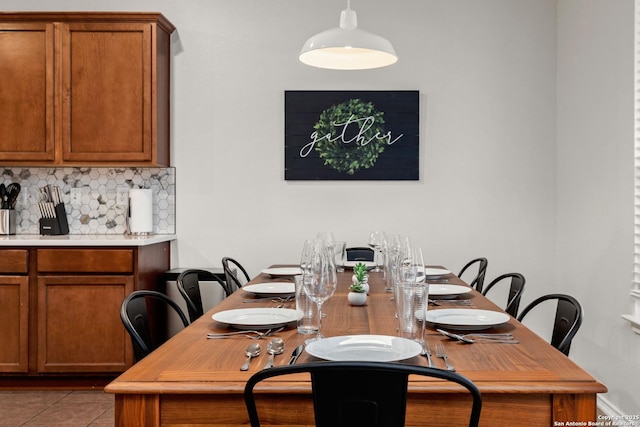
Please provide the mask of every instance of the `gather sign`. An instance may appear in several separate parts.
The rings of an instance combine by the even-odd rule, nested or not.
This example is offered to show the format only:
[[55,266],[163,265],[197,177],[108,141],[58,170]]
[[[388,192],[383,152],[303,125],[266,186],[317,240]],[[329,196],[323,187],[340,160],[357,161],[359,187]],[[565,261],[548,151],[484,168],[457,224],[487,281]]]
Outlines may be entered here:
[[415,91],[285,91],[285,180],[339,180],[346,179],[369,180],[419,180],[419,93]]

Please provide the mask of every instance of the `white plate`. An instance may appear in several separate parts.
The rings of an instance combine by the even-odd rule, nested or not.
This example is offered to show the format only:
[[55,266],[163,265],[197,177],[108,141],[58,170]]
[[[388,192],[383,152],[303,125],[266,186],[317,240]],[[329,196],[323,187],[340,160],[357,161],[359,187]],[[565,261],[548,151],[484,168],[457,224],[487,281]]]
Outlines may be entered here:
[[351,268],[355,267],[356,264],[361,263],[365,265],[369,270],[369,268],[373,268],[377,265],[376,264],[375,262],[365,261],[345,261],[344,266],[347,268]]
[[268,274],[272,276],[292,276],[302,274],[301,268],[297,267],[283,267],[279,268],[269,268],[262,270],[262,273]]
[[295,284],[291,282],[270,282],[266,283],[261,283],[243,286],[242,288],[244,291],[260,295],[290,295],[295,294]]
[[458,285],[442,284],[429,284],[429,297],[435,296],[442,297],[459,295],[471,292],[471,288],[467,286]]
[[232,326],[239,329],[264,329],[278,327],[290,322],[298,321],[302,314],[297,311],[292,309],[276,308],[248,308],[246,309],[235,309],[218,312],[212,315],[213,320]]
[[425,270],[427,276],[431,276],[434,277],[446,275],[451,273],[451,271],[444,269],[438,268],[434,268],[427,267]]
[[306,351],[312,356],[323,359],[333,361],[376,361],[387,362],[407,359],[415,356],[421,353],[422,349],[420,344],[412,340],[399,337],[380,335],[352,335],[350,336],[339,336],[317,340],[310,343],[306,346]]
[[474,309],[434,309],[427,311],[425,318],[427,321],[440,326],[446,329],[465,330],[478,330],[485,329],[508,322],[510,318],[506,313],[488,310]]

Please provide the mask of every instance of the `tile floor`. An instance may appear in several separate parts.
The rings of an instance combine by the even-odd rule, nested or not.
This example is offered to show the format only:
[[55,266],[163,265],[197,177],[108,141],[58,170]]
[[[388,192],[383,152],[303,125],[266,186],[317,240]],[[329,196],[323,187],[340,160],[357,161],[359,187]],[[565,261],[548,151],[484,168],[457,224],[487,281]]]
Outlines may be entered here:
[[114,396],[98,390],[96,391],[0,391],[0,426],[25,427],[45,426],[50,427],[64,426],[69,427],[112,427],[114,423]]

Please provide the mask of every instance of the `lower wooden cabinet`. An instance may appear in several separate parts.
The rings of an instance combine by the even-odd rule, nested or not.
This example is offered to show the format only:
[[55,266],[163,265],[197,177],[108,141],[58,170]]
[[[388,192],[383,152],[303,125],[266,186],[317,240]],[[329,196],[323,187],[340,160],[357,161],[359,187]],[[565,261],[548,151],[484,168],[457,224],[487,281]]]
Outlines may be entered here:
[[28,317],[29,313],[28,294],[29,277],[23,276],[0,276],[0,325],[2,325],[0,352],[0,372],[26,373],[28,369]]
[[119,317],[121,303],[128,294],[137,289],[158,289],[158,279],[170,268],[169,241],[156,244],[136,247],[82,248],[0,248],[0,324],[2,328],[0,335],[0,378],[10,375],[24,375],[32,377],[115,374],[123,372],[134,363],[131,341]]
[[131,363],[132,356],[129,336],[124,329],[118,315],[122,301],[134,288],[134,276],[40,276],[38,280],[38,357],[37,370],[42,373],[57,372],[123,372]]

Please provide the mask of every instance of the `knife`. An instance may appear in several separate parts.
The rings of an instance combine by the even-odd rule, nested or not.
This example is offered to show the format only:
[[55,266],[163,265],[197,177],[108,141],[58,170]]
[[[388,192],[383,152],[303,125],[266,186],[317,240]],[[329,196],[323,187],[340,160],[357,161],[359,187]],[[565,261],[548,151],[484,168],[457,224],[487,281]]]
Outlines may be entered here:
[[304,350],[305,346],[305,344],[301,344],[301,345],[294,349],[291,355],[291,357],[288,363],[290,365],[294,365],[297,360]]

